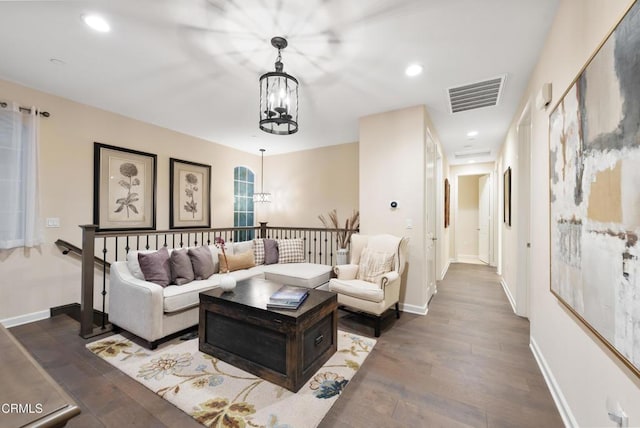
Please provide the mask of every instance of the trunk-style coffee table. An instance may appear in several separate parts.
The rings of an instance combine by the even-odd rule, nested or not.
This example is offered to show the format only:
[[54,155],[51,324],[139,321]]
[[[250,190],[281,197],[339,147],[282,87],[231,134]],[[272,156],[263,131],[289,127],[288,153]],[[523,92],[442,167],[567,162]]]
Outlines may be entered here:
[[216,289],[200,293],[199,338],[199,350],[289,390],[295,392],[337,351],[337,295],[331,292],[309,289],[308,297],[298,310],[277,310],[265,308],[270,296],[283,285],[263,279],[252,278],[238,283],[234,291],[226,292]]

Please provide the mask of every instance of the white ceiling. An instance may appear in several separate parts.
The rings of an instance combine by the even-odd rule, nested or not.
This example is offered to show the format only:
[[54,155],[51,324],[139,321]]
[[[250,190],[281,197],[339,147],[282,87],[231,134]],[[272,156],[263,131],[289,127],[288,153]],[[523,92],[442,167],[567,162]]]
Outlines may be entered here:
[[[267,155],[358,141],[358,117],[425,103],[451,163],[455,165],[455,151],[491,149],[491,156],[475,159],[479,161],[494,160],[531,74],[559,0],[133,0],[0,1],[0,78],[252,153],[264,146]],[[284,70],[300,79],[299,133],[289,136],[274,136],[258,130],[258,76],[272,69],[277,52],[269,43],[274,35],[286,36],[290,46],[283,51]],[[506,83],[498,106],[450,114],[446,89],[506,74]],[[102,14],[112,24],[110,33],[98,33],[85,26],[80,15],[93,12]],[[424,73],[411,79],[404,75],[404,68],[413,61],[424,65]],[[465,134],[472,129],[480,132],[472,141]],[[65,64],[54,64],[52,58],[62,60]]]

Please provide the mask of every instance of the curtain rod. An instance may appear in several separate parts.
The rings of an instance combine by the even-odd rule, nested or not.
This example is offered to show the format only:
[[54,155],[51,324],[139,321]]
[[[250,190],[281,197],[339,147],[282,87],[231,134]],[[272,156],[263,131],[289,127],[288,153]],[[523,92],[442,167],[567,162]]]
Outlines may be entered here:
[[[46,118],[50,117],[50,113],[46,111],[41,111],[39,112],[36,110],[37,113]],[[21,111],[29,113],[31,112],[31,108],[27,107],[20,106],[19,109]],[[9,105],[5,102],[0,102],[0,107],[5,108]]]

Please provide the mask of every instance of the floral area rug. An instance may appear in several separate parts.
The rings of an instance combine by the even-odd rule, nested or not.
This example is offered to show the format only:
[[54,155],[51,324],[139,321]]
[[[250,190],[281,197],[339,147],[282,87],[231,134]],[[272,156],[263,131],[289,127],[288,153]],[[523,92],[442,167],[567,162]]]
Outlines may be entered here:
[[198,339],[179,342],[169,342],[152,351],[142,347],[120,335],[115,335],[86,345],[89,350],[173,404],[207,427],[266,427],[281,428],[316,427],[328,411],[374,347],[376,340],[338,330],[338,350],[296,394],[230,365],[198,350]]

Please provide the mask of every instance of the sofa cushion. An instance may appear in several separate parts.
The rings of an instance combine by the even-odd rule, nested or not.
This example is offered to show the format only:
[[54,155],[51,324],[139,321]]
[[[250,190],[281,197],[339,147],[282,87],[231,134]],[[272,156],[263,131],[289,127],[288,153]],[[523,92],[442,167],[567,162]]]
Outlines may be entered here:
[[171,273],[169,260],[170,256],[168,251],[164,246],[159,250],[148,254],[138,253],[138,259],[140,268],[144,276],[144,280],[160,285],[164,287],[171,283]]
[[268,239],[264,239],[265,257],[264,264],[269,265],[278,263],[279,256],[278,249],[278,244],[276,240]]
[[226,257],[219,253],[220,272],[231,272],[243,269],[247,269],[256,266],[254,258],[253,249],[243,253],[231,255],[227,254]]
[[127,254],[127,265],[130,273],[137,279],[144,280],[144,275],[140,267],[138,259],[138,254],[147,254],[154,253],[156,250],[130,250]]
[[284,284],[309,288],[315,288],[329,281],[331,275],[332,267],[327,265],[307,263],[294,263],[290,264],[281,264],[265,266],[264,271],[264,275],[265,279]]
[[230,274],[236,281],[240,281],[256,276],[263,277],[263,271],[265,267],[264,265],[260,265],[247,269],[238,270],[230,273]]
[[[253,240],[249,240],[251,241],[246,241],[236,242],[232,243],[231,247],[232,249],[231,254],[235,255],[238,254],[245,253],[250,250],[253,250],[254,245]],[[229,254],[228,252],[227,255]]]
[[192,281],[196,278],[195,277],[191,261],[188,255],[187,249],[174,249],[170,255],[171,277],[171,284],[182,285]]
[[211,252],[209,248],[204,246],[193,248],[188,248],[188,253],[193,269],[196,280],[208,279],[215,271]]
[[300,263],[304,262],[304,241],[301,239],[280,239],[282,240],[277,240],[279,257],[278,262],[279,264],[292,263]]
[[174,285],[167,286],[163,290],[163,312],[168,313],[184,310],[193,307],[199,306],[199,293],[217,287],[219,283],[220,274],[216,274],[205,280],[196,280],[180,286]]
[[357,280],[339,280],[334,278],[329,281],[329,290],[341,294],[351,296],[353,297],[378,303],[384,300],[384,292],[378,285],[367,281]]
[[378,284],[383,275],[391,271],[393,266],[394,256],[392,253],[376,252],[367,247],[362,251],[360,259],[359,268],[356,279]]
[[261,239],[254,239],[253,242],[253,249],[255,260],[255,264],[258,265],[264,264],[265,252],[264,243],[264,239],[259,238]]

